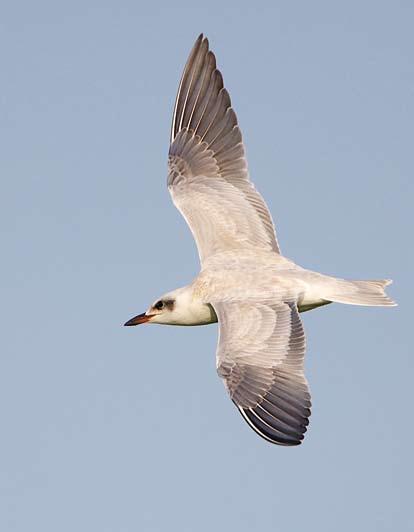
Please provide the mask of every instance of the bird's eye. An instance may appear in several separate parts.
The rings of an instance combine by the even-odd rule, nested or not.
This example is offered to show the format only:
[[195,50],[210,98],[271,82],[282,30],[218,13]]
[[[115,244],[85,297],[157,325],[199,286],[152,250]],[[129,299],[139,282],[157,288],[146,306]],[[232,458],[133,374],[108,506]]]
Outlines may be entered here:
[[158,310],[162,310],[164,307],[164,302],[160,300],[160,301],[157,302],[154,306],[154,308]]

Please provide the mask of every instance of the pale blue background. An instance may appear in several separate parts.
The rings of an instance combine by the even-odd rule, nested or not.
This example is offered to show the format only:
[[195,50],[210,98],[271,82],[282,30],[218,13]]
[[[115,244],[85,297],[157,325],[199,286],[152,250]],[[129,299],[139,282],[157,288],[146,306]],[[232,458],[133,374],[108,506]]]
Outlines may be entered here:
[[[414,529],[412,512],[413,442],[413,355],[411,346],[413,283],[413,197],[414,3],[408,1],[382,2],[252,2],[165,3],[149,2],[1,2],[0,13],[1,300],[0,439],[0,531],[8,532],[253,531],[406,531]],[[304,445],[290,449],[268,445],[248,428],[229,400],[215,370],[216,328],[122,328],[123,321],[144,310],[160,293],[188,283],[198,271],[198,259],[190,232],[170,201],[166,188],[166,160],[171,114],[179,77],[193,41],[201,30],[209,36],[244,132],[251,173],[274,215],[283,252],[307,268],[351,278],[394,278],[390,293],[401,304],[397,309],[372,309],[333,305],[303,316],[308,336],[307,372],[313,392],[313,415]]]

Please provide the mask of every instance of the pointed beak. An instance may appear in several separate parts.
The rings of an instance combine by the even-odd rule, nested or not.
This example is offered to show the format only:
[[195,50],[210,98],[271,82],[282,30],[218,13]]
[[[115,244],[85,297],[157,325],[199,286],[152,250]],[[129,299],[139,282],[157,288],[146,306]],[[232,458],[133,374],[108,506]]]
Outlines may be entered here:
[[145,313],[143,313],[134,317],[125,323],[124,326],[133,326],[148,322],[150,320],[152,316]]

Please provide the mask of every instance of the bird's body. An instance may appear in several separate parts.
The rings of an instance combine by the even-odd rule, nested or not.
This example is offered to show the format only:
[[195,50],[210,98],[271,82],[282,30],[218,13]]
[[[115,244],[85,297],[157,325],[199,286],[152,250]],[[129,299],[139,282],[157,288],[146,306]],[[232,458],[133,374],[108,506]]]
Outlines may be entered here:
[[[383,288],[389,281],[349,281],[324,275],[304,269],[282,256],[269,252],[248,251],[241,252],[226,252],[215,255],[208,260],[200,273],[191,284],[166,294],[163,298],[179,301],[180,314],[172,312],[165,316],[168,320],[162,324],[191,326],[202,325],[218,322],[214,309],[214,302],[226,300],[230,301],[295,301],[300,313],[328,304],[334,301],[353,304],[373,306],[384,306],[394,304],[383,293]],[[155,319],[152,323],[162,323]]]
[[281,254],[272,219],[263,199],[250,181],[240,130],[220,73],[216,68],[215,57],[208,48],[208,41],[200,35],[191,53],[180,84],[174,112],[169,157],[168,187],[174,202],[190,226],[199,251],[201,271],[192,283],[162,296],[144,313],[130,320],[126,325],[148,322],[164,324],[192,326],[219,322],[220,330],[217,354],[217,369],[232,399],[250,426],[266,440],[283,445],[297,445],[303,439],[310,413],[310,395],[303,368],[305,348],[305,337],[299,313],[333,302],[373,306],[394,306],[383,290],[390,281],[350,281],[316,273],[302,268]]

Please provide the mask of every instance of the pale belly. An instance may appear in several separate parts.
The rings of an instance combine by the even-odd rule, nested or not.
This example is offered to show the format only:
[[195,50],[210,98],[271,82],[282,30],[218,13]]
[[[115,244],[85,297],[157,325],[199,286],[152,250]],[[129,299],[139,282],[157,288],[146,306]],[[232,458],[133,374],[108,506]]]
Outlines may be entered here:
[[220,299],[223,290],[228,298],[243,299],[246,294],[253,299],[260,301],[260,297],[267,298],[274,296],[276,301],[280,298],[285,301],[296,300],[299,312],[305,312],[332,302],[322,297],[327,295],[326,283],[331,281],[330,277],[300,268],[284,257],[277,255],[277,261],[273,253],[260,253],[247,250],[242,253],[227,252],[226,254],[219,254],[211,258],[197,278],[193,285],[198,298],[205,301]]

